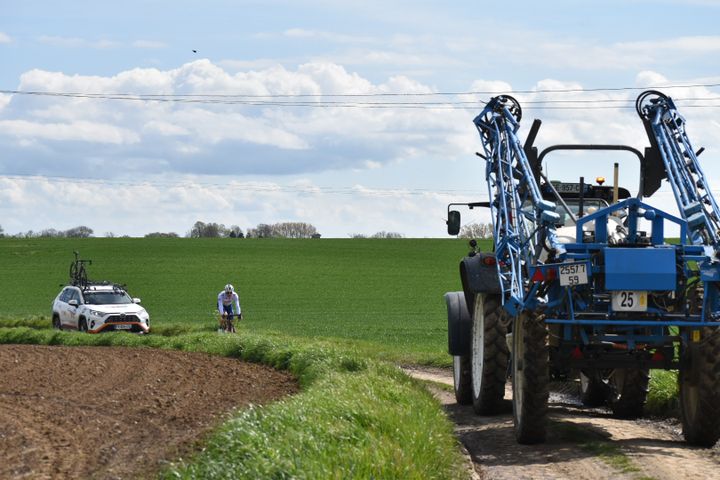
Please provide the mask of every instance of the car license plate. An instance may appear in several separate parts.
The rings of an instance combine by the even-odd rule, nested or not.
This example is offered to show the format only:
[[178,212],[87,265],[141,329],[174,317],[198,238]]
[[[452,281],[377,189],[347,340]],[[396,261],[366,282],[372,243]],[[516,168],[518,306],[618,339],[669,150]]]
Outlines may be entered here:
[[575,263],[571,264],[559,265],[559,278],[561,286],[574,286],[588,283],[587,270],[587,264],[583,263]]
[[115,325],[115,329],[118,330],[127,330],[132,328],[132,325],[126,324],[117,324],[119,325]]
[[627,311],[642,312],[647,311],[647,291],[612,291],[612,309],[615,311]]

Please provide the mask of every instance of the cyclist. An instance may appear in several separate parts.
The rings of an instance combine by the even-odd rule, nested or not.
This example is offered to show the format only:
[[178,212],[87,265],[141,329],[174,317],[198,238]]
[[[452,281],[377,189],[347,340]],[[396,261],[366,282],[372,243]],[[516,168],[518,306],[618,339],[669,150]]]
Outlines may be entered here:
[[239,301],[239,296],[234,290],[234,286],[228,283],[218,295],[218,310],[221,316],[220,319],[220,328],[227,330],[226,325],[229,325],[231,332],[235,331],[232,321],[235,315],[242,320],[242,314]]

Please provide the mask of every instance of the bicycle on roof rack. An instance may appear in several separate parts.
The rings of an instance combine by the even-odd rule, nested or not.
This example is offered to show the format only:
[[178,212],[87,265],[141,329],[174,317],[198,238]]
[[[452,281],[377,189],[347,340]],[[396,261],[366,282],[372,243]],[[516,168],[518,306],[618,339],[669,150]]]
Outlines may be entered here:
[[92,260],[79,258],[79,252],[74,251],[75,260],[70,264],[69,272],[70,280],[70,284],[74,286],[84,287],[88,285],[88,280],[87,271],[84,264],[92,265]]

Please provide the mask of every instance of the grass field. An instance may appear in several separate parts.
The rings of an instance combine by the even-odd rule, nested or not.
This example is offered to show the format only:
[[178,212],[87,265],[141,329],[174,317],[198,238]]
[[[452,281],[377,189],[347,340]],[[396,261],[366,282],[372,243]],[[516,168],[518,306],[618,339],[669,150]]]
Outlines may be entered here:
[[468,251],[464,241],[452,239],[320,239],[297,240],[275,239],[147,239],[121,238],[63,239],[7,239],[0,239],[0,263],[2,267],[0,315],[11,318],[43,316],[49,319],[51,302],[68,276],[68,268],[75,249],[94,262],[88,267],[90,279],[106,279],[126,284],[131,294],[142,299],[151,316],[151,325],[159,329],[175,325],[210,330],[216,325],[215,304],[217,293],[230,281],[239,291],[247,329],[257,332],[281,332],[286,335],[311,338],[330,338],[380,357],[400,361],[448,365],[446,312],[443,295],[446,291],[459,290],[458,261]]

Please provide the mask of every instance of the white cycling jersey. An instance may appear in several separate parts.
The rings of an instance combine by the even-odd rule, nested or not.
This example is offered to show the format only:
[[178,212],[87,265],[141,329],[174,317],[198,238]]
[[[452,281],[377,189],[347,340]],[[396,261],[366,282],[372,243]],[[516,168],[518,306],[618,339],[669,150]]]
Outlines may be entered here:
[[222,314],[224,311],[224,306],[235,304],[236,315],[240,315],[241,311],[238,294],[235,292],[229,295],[225,291],[221,291],[218,295],[218,311]]

